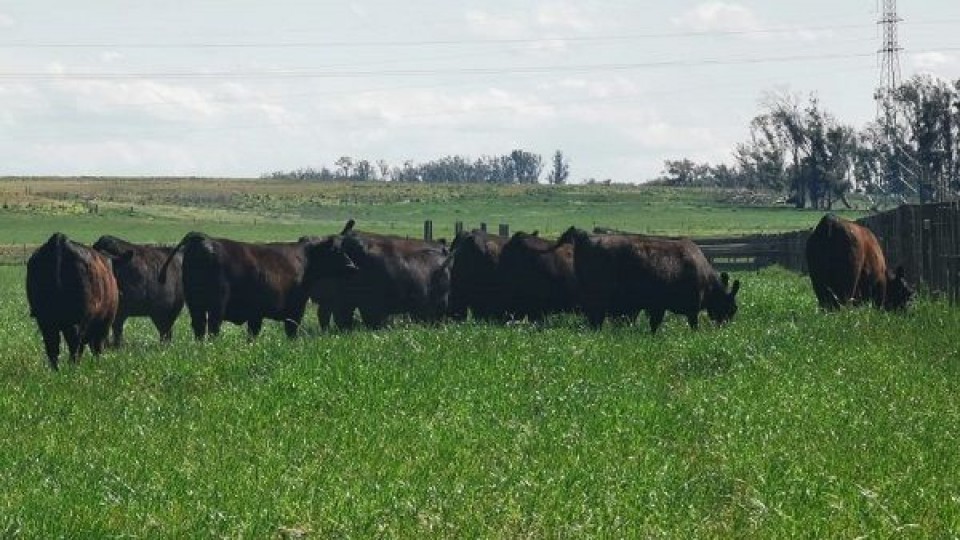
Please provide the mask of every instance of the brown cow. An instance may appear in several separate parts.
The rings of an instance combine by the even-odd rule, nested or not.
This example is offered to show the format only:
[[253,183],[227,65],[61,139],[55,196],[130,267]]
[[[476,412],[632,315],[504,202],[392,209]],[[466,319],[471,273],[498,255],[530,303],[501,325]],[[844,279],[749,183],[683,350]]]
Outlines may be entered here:
[[161,341],[171,341],[173,326],[184,304],[181,274],[182,257],[176,256],[168,269],[171,278],[161,285],[155,278],[163,264],[173,251],[173,248],[134,244],[110,235],[104,235],[94,243],[93,248],[111,258],[113,263],[113,271],[121,294],[117,316],[113,324],[113,339],[114,345],[122,344],[124,324],[128,317],[149,317],[159,332]]
[[574,246],[574,262],[579,288],[580,302],[591,326],[598,329],[607,316],[635,317],[641,309],[648,312],[651,331],[655,334],[668,310],[686,317],[691,328],[697,328],[700,310],[706,310],[710,319],[719,324],[729,321],[737,311],[736,297],[741,283],[736,280],[729,290],[729,275],[717,273],[696,244],[686,239],[670,239],[638,235],[619,234],[613,235],[589,235],[585,231],[571,227],[559,238],[557,246]]
[[560,246],[539,237],[536,231],[534,233],[516,232],[502,248],[498,264],[499,278],[504,288],[504,306],[508,316],[518,320],[527,317],[532,323],[541,321],[549,314],[575,311],[577,307],[577,282],[574,267],[573,245]]
[[67,343],[71,362],[76,362],[82,354],[84,346],[88,343],[95,356],[102,352],[118,308],[119,294],[109,258],[83,245],[70,241],[64,234],[56,233],[34,252],[28,261],[26,287],[31,316],[35,318],[42,334],[50,368],[58,370],[61,334]]
[[352,329],[354,310],[358,311],[365,326],[372,328],[382,327],[393,314],[408,314],[416,321],[437,322],[446,315],[450,284],[450,256],[445,244],[355,231],[354,220],[349,220],[341,233],[308,243],[308,263],[307,281],[313,284],[321,284],[320,290],[313,289],[313,295],[322,308],[319,312],[322,326],[327,313],[331,315],[340,329]]
[[831,310],[850,303],[857,304],[871,300],[876,307],[888,310],[904,309],[912,299],[914,291],[904,278],[903,267],[898,267],[895,273],[889,271],[881,248],[875,236],[869,229],[853,222],[828,214],[822,218],[807,241],[806,253],[809,275],[820,306],[825,309]]
[[249,337],[254,338],[260,333],[264,319],[282,321],[287,336],[293,338],[297,334],[308,299],[308,287],[304,280],[307,242],[255,244],[211,237],[199,232],[191,232],[186,235],[169,256],[161,269],[159,278],[161,283],[165,283],[167,270],[179,251],[183,249],[182,275],[184,296],[191,318],[191,323],[196,339],[203,339],[206,334],[217,335],[224,320],[239,324],[246,324]]
[[504,316],[504,288],[497,270],[500,254],[508,238],[490,235],[485,231],[477,229],[470,232],[463,231],[456,236],[451,245],[451,252],[454,259],[451,270],[450,311],[451,317],[458,320],[466,319],[468,309],[475,320],[502,320]]

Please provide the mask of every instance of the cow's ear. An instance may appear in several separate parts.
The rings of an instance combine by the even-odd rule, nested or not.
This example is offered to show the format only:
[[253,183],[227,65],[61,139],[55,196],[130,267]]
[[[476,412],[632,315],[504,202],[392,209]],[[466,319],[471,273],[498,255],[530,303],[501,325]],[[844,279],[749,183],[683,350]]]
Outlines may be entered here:
[[722,272],[720,276],[721,282],[723,286],[724,289],[728,289],[727,288],[729,284],[729,274],[725,272]]
[[736,296],[739,291],[740,287],[740,280],[735,280],[733,284],[732,288],[730,292],[730,297],[733,298]]
[[539,232],[538,230],[534,230],[530,235],[530,236],[537,237],[539,236]]
[[349,233],[353,228],[355,224],[355,220],[351,218],[347,222],[342,230],[340,234],[343,235]]

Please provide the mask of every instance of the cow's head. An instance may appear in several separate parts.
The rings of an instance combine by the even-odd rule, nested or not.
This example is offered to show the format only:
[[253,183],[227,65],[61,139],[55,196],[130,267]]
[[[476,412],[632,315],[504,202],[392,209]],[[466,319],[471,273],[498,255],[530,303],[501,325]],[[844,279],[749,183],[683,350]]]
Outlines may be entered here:
[[590,239],[586,231],[579,229],[574,226],[571,226],[561,235],[557,241],[557,246],[566,245],[574,245],[579,242]]
[[740,281],[736,279],[728,290],[729,282],[729,275],[725,272],[720,275],[721,287],[717,288],[712,292],[707,294],[705,300],[705,307],[709,317],[713,321],[718,324],[724,324],[730,321],[734,316],[738,309],[736,298],[740,288]]
[[308,279],[336,277],[344,277],[354,273],[359,269],[343,248],[343,236],[337,235],[318,240],[308,241],[305,249],[307,261],[306,275]]
[[915,290],[906,280],[904,276],[905,272],[903,267],[899,266],[894,273],[887,271],[887,278],[886,297],[884,303],[884,308],[888,310],[901,310],[906,309],[915,296]]

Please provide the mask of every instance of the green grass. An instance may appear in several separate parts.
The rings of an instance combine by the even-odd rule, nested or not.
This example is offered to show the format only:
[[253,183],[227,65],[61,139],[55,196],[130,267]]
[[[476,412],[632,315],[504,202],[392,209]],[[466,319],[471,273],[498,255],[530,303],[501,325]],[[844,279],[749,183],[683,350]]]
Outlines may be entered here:
[[[305,234],[329,234],[340,230],[347,219],[355,217],[363,230],[414,236],[422,235],[423,220],[434,220],[435,237],[452,237],[455,221],[462,221],[470,229],[485,221],[494,232],[501,223],[509,224],[512,230],[538,231],[554,237],[571,225],[590,228],[598,225],[642,233],[698,236],[787,231],[813,227],[823,211],[800,211],[772,204],[775,196],[762,193],[760,206],[740,206],[739,194],[732,191],[635,186],[520,186],[359,183],[323,183],[206,179],[0,179],[0,245],[41,244],[53,231],[63,231],[80,241],[91,242],[104,233],[118,234],[134,241],[175,242],[190,230],[248,240],[293,240]],[[858,217],[862,213],[846,212],[847,217]]]
[[274,323],[251,345],[233,325],[218,341],[195,346],[182,319],[171,347],[158,346],[153,329],[139,320],[128,330],[129,346],[54,374],[46,369],[39,336],[25,306],[22,267],[0,268],[0,428],[0,536],[264,537],[307,531],[317,537],[769,537],[954,536],[960,533],[960,346],[956,338],[960,314],[942,303],[925,300],[903,317],[862,309],[827,315],[817,312],[806,280],[778,269],[742,275],[741,311],[731,326],[690,332],[681,317],[671,316],[659,336],[649,336],[644,327],[607,327],[595,334],[574,319],[561,319],[542,329],[464,324],[430,328],[400,323],[385,331],[317,336],[315,318],[307,322],[312,335],[290,343]]

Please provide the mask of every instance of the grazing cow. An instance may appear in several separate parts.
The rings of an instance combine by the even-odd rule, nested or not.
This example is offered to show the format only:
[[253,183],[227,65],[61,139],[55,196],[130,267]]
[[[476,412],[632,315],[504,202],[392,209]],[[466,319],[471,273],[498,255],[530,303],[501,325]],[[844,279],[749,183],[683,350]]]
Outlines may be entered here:
[[172,337],[172,328],[184,304],[181,274],[182,256],[178,253],[173,259],[167,271],[171,275],[162,285],[155,278],[166,260],[173,252],[173,248],[134,244],[113,236],[106,235],[101,237],[94,243],[93,248],[112,259],[114,273],[120,292],[120,300],[118,312],[113,324],[113,345],[120,345],[123,340],[123,330],[126,319],[130,317],[149,317],[158,331],[162,342],[169,342]]
[[354,221],[350,220],[341,233],[310,243],[308,249],[308,280],[312,283],[326,283],[327,289],[324,299],[333,304],[321,312],[321,320],[326,312],[332,315],[338,327],[342,329],[352,329],[354,309],[359,310],[363,323],[370,328],[378,328],[384,325],[391,314],[410,314],[416,321],[429,322],[440,321],[446,312],[450,285],[450,254],[444,245],[417,240],[353,231]]
[[516,232],[502,248],[498,266],[499,278],[504,286],[505,307],[508,315],[515,319],[529,318],[531,322],[540,322],[549,314],[574,311],[577,307],[577,282],[574,269],[573,246],[558,246],[539,237],[537,233]]
[[505,314],[504,305],[503,288],[497,268],[502,248],[508,239],[498,236],[493,236],[482,230],[474,230],[470,232],[462,232],[457,235],[451,245],[453,260],[451,269],[450,316],[459,320],[465,319],[469,309],[474,319],[485,320],[502,320]]
[[170,254],[161,268],[159,278],[161,283],[166,281],[168,268],[172,265],[177,253],[183,249],[182,268],[183,291],[195,337],[202,340],[208,332],[212,336],[218,335],[223,320],[246,325],[251,340],[259,334],[264,319],[282,321],[287,336],[293,338],[297,334],[308,299],[308,287],[304,280],[306,242],[257,244],[210,237],[200,232],[191,232],[186,235]]
[[890,272],[881,248],[875,236],[869,229],[853,222],[828,214],[822,218],[807,241],[806,249],[807,265],[812,284],[820,306],[824,309],[831,310],[850,303],[857,304],[871,300],[876,307],[888,310],[904,309],[912,299],[915,291],[904,278],[904,268],[899,266],[895,272]]
[[76,362],[82,354],[84,346],[88,344],[95,355],[101,353],[108,336],[111,324],[117,313],[119,292],[112,272],[110,259],[90,248],[71,241],[64,234],[56,233],[34,252],[28,261],[26,287],[31,316],[35,318],[42,334],[49,365],[54,370],[58,369],[61,333],[67,344],[71,361]]
[[648,313],[651,331],[655,333],[661,324],[667,311],[685,315],[691,328],[697,328],[700,310],[706,310],[709,318],[719,324],[729,321],[737,311],[736,296],[740,287],[740,281],[734,281],[732,288],[728,289],[729,277],[726,273],[718,274],[710,264],[697,245],[686,239],[679,240],[628,234],[604,235],[590,235],[582,230],[571,227],[558,239],[558,246],[573,246],[575,251],[574,261],[580,290],[580,300],[590,325],[595,328],[600,327],[607,316],[635,316],[642,309]]

